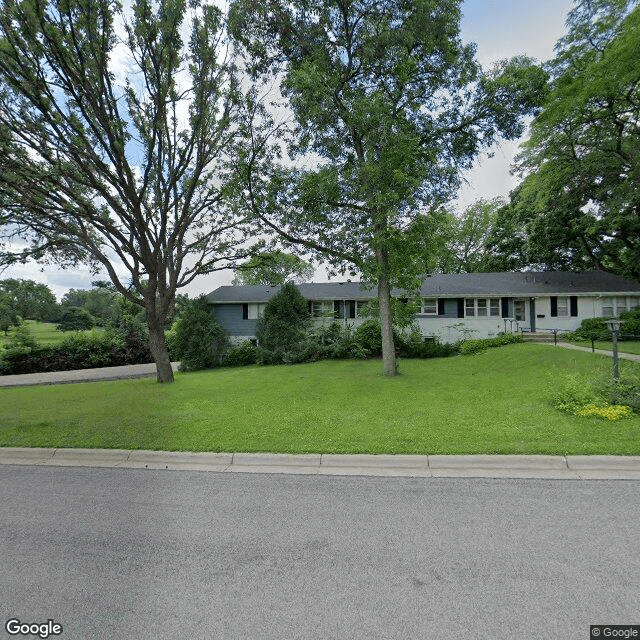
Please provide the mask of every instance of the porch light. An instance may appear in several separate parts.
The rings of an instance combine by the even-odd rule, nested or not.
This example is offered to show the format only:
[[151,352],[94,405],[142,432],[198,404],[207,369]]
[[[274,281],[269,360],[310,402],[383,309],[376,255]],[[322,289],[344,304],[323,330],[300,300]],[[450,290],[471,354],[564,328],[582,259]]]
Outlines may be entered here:
[[621,321],[617,318],[612,318],[608,320],[607,319],[606,324],[607,326],[610,331],[617,334],[619,332],[621,325]]

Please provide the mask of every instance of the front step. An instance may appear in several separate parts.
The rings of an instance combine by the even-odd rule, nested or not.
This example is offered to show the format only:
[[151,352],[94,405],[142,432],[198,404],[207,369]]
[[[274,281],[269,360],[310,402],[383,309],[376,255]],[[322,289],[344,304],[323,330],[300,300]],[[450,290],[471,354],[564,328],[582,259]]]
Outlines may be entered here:
[[554,334],[550,332],[523,332],[522,335],[524,340],[528,342],[554,342]]

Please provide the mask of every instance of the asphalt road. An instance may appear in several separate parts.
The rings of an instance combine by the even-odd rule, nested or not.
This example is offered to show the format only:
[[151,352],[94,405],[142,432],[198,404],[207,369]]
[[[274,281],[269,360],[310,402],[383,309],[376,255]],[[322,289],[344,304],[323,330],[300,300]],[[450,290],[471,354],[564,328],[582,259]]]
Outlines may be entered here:
[[588,640],[590,624],[640,624],[640,482],[302,476],[267,474],[228,474],[128,469],[35,467],[4,465],[0,471],[0,638],[10,637],[4,623],[11,618],[38,624],[52,619],[63,626],[61,639],[223,639],[227,640],[386,639]]

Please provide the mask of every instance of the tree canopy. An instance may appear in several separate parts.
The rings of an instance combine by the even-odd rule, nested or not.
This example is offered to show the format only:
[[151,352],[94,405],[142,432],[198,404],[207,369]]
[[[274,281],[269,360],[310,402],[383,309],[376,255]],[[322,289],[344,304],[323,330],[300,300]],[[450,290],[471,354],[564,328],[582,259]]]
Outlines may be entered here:
[[455,195],[462,170],[470,167],[478,152],[502,136],[513,140],[523,133],[522,115],[532,113],[545,93],[547,74],[525,57],[503,62],[485,74],[475,59],[475,46],[462,44],[459,34],[460,0],[336,0],[310,1],[236,0],[231,4],[231,32],[242,47],[248,68],[266,83],[277,82],[295,121],[288,130],[266,117],[257,100],[247,106],[253,135],[247,151],[243,197],[246,208],[254,212],[266,227],[277,231],[284,240],[328,258],[336,271],[356,270],[379,291],[384,374],[395,375],[396,368],[389,299],[392,286],[416,290],[425,252],[425,219]]
[[0,281],[0,292],[21,318],[48,322],[56,320],[59,314],[59,307],[55,296],[51,290],[46,284],[40,283],[27,279],[8,278]]
[[247,248],[238,249],[245,237],[235,212],[225,204],[230,144],[233,135],[237,85],[224,37],[222,12],[213,5],[197,0],[178,0],[132,0],[129,6],[107,0],[7,0],[0,6],[0,236],[5,242],[0,264],[33,258],[67,265],[81,262],[106,271],[115,288],[130,301],[146,310],[151,348],[161,382],[174,380],[162,330],[178,288],[191,283],[196,276],[226,267],[249,254]]
[[278,250],[257,253],[244,263],[236,266],[234,279],[231,284],[258,285],[263,284],[271,286],[281,285],[288,281],[297,283],[306,282],[312,277],[315,271],[314,267],[300,258],[299,256]]
[[[581,0],[569,14],[566,34],[556,45],[557,55],[549,65],[552,81],[551,90],[543,109],[531,125],[531,135],[518,162],[524,179],[511,196],[511,210],[507,218],[501,243],[519,254],[521,264],[534,264],[551,269],[602,268],[627,277],[640,279],[640,91],[640,8],[636,0]],[[514,245],[514,231],[518,237]]]

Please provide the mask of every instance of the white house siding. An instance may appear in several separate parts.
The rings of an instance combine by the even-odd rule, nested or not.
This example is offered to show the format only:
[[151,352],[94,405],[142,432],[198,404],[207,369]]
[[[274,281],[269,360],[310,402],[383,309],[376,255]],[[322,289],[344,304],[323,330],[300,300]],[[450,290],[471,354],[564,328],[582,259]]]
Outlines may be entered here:
[[[571,305],[570,296],[557,295],[552,297],[567,298],[567,315],[551,316],[551,296],[504,296],[483,294],[472,296],[478,298],[501,298],[500,316],[474,317],[457,318],[458,306],[458,298],[445,298],[440,310],[445,312],[446,316],[416,315],[415,323],[424,337],[437,337],[442,343],[455,342],[464,338],[485,338],[494,336],[502,332],[531,331],[531,300],[535,302],[535,331],[572,331],[578,328],[584,319],[603,317],[603,299],[610,297],[605,294],[588,294],[576,295],[577,303],[577,316],[571,316]],[[249,306],[249,318],[243,319],[242,303],[215,305],[216,314],[230,334],[232,341],[239,342],[254,338],[255,322],[252,316],[258,315],[261,310],[256,303]],[[315,326],[326,325],[336,322],[354,329],[364,322],[366,317],[346,318],[319,317],[314,319]],[[616,310],[637,307],[640,302],[640,296],[622,296],[618,294],[616,298]],[[514,300],[522,300],[524,304],[523,320],[517,322],[514,317]],[[502,318],[503,307],[502,298],[509,298],[508,306],[509,318]],[[336,306],[341,316],[344,314],[344,301],[340,300]]]

